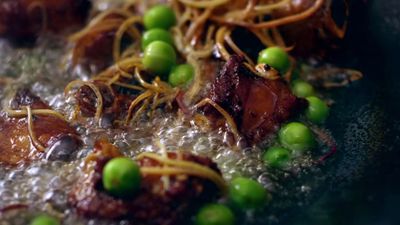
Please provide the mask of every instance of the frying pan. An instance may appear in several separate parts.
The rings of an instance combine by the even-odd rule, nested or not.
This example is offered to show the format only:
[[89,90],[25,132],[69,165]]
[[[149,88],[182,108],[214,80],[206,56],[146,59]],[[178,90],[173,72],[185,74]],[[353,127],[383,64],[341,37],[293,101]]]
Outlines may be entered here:
[[306,203],[297,204],[286,211],[278,224],[313,225],[339,225],[343,224],[362,225],[391,225],[400,224],[400,140],[400,98],[399,66],[400,38],[400,0],[352,0],[350,4],[349,30],[341,48],[327,60],[343,67],[355,68],[363,72],[364,78],[347,88],[329,91],[335,101],[327,126],[332,132],[337,142],[339,151],[322,169],[326,179],[314,190],[307,197]]
[[[364,75],[363,79],[352,84],[348,87],[329,91],[328,96],[335,100],[327,126],[337,142],[338,152],[323,165],[318,168],[316,173],[303,176],[297,181],[289,181],[307,184],[303,186],[296,184],[292,191],[303,192],[298,199],[290,197],[288,203],[281,207],[277,207],[277,212],[265,212],[264,217],[277,216],[268,220],[267,224],[294,225],[340,225],[344,224],[359,225],[396,225],[400,224],[400,117],[400,86],[398,69],[400,46],[400,0],[351,0],[350,7],[349,30],[341,47],[330,56],[327,61],[341,67],[352,68],[362,71]],[[261,222],[252,224],[266,225],[265,218]],[[332,0],[336,3],[342,0]],[[278,198],[275,202],[280,202]]]

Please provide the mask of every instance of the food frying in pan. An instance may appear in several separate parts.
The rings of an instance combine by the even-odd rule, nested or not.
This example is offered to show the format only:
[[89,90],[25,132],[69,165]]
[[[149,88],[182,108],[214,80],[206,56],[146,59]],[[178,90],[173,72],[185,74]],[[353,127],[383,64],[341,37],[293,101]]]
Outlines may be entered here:
[[[194,224],[198,225],[269,224],[279,223],[277,214],[286,207],[284,203],[299,188],[306,190],[307,185],[296,183],[303,173],[313,174],[328,163],[337,150],[335,141],[325,124],[335,101],[327,95],[330,89],[347,86],[363,76],[354,69],[340,68],[328,63],[325,57],[337,48],[347,29],[346,22],[339,23],[332,17],[332,1],[326,0],[213,0],[128,1],[86,0],[49,1],[45,0],[0,0],[0,54],[4,56],[0,64],[0,199],[0,220],[13,224],[142,224],[163,225]],[[348,13],[345,5],[343,15]]]

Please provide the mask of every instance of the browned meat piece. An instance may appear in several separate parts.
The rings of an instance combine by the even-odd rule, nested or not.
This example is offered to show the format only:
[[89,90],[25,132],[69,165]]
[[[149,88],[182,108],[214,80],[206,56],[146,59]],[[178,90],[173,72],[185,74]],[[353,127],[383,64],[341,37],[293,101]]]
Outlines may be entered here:
[[[308,56],[313,55],[320,56],[324,55],[329,46],[334,46],[338,39],[343,38],[345,29],[338,26],[332,17],[331,9],[332,1],[325,1],[316,13],[307,19],[282,27],[281,30],[288,45],[295,45],[293,53],[302,56]],[[287,16],[294,15],[304,12],[317,4],[316,0],[291,0],[291,6],[275,11],[274,17],[279,18]]]
[[[81,146],[81,141],[75,130],[64,120],[51,114],[33,115],[32,129],[37,140],[41,146],[37,146],[32,137],[29,133],[27,116],[23,115],[10,117],[4,111],[0,115],[0,163],[13,165],[34,160],[45,157],[51,159],[66,159]],[[22,90],[17,93],[11,104],[12,110],[25,110],[25,106],[30,106],[32,110],[39,109],[49,109],[51,108],[38,97],[26,90]],[[39,148],[44,147],[44,149]]]
[[0,36],[8,38],[11,40],[16,40],[35,39],[38,34],[44,30],[59,33],[76,26],[82,25],[85,21],[87,17],[91,4],[89,0],[10,0],[2,0],[0,3]]
[[[93,167],[85,173],[76,185],[70,194],[69,199],[70,204],[74,206],[81,215],[92,217],[96,217],[112,219],[127,219],[136,223],[134,224],[173,225],[180,224],[181,220],[191,211],[189,207],[215,198],[218,192],[217,188],[215,184],[205,179],[188,175],[173,175],[169,176],[169,185],[166,187],[161,175],[142,175],[141,188],[136,195],[130,199],[124,199],[118,198],[108,195],[102,186],[102,171],[104,166],[110,159],[119,155],[115,147],[103,141],[96,143],[95,157]],[[167,158],[174,159],[178,159],[188,162],[194,162],[200,165],[210,168],[220,174],[216,165],[210,159],[186,153],[181,154],[170,152]],[[149,168],[163,167],[158,161],[147,157],[137,160],[141,168]]]
[[[269,135],[278,129],[279,125],[301,110],[306,106],[305,100],[297,98],[292,94],[290,89],[286,82],[282,79],[268,80],[253,74],[246,69],[243,65],[243,58],[238,56],[232,56],[221,71],[213,83],[209,98],[222,107],[233,117],[241,134],[245,137],[249,144],[255,144],[261,142]],[[214,118],[221,116],[213,109],[209,107],[205,111],[207,115]]]
[[[126,115],[130,104],[136,96],[134,95],[125,95],[117,92],[105,84],[100,82],[93,82],[93,85],[97,87],[102,96],[103,105],[102,112],[102,117],[112,121],[116,119],[123,119]],[[83,86],[79,88],[74,97],[77,99],[78,106],[81,112],[83,117],[95,117],[96,112],[97,108],[97,97],[94,91],[87,85],[83,85]]]
[[97,33],[96,35],[87,35],[83,37],[77,41],[73,50],[73,65],[79,65],[77,64],[83,65],[92,71],[100,71],[110,66],[113,60],[112,55],[113,42],[115,37],[116,29],[111,29],[113,30],[108,30],[101,33]]
[[[97,97],[94,91],[88,86],[84,85],[85,86],[80,87],[75,96],[78,102],[78,105],[81,111],[83,116],[88,117],[94,117],[96,112],[96,107]],[[102,96],[103,106],[103,111],[106,110],[112,112],[119,110],[119,105],[117,101],[115,101],[115,96],[114,91],[104,84],[100,83],[93,83],[99,90]]]
[[[163,81],[158,77],[154,77],[150,74],[145,72],[137,74],[137,78],[131,76],[130,74],[122,76],[119,72],[118,66],[114,66],[96,76],[92,80],[86,81],[75,80],[70,83],[65,89],[65,93],[69,93],[73,87],[79,86],[74,96],[77,101],[77,105],[76,109],[80,112],[83,117],[93,117],[104,126],[108,126],[116,124],[120,125],[122,121],[125,121],[125,125],[145,117],[152,117],[155,110],[161,107],[166,110],[174,108],[174,100],[179,90],[173,88],[167,83]],[[134,68],[127,68],[124,70],[131,72]],[[147,84],[148,79],[153,81]]]
[[[89,24],[84,30],[73,35],[70,40],[75,45],[72,54],[72,61],[74,65],[81,65],[93,72],[98,72],[104,70],[113,63],[113,51],[114,41],[117,31],[127,18],[127,16],[115,13],[111,13],[93,24]],[[122,35],[122,47],[126,47],[124,45],[132,42],[128,35]],[[96,16],[93,20],[97,20]]]
[[126,18],[124,16],[116,14],[110,14],[105,17],[100,21],[96,24],[90,25],[89,31],[79,36],[73,37],[71,41],[76,42],[73,51],[73,64],[75,65],[80,64],[85,66],[94,71],[100,71],[106,68],[111,64],[113,60],[113,56],[112,52],[115,35],[119,27],[123,22]]

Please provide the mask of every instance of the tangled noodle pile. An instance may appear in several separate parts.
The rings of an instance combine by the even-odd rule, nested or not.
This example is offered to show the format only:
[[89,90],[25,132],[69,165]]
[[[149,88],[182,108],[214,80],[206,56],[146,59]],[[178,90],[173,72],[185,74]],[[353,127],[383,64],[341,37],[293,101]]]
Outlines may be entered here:
[[[304,0],[300,1],[284,0],[237,0],[233,1],[225,0],[171,0],[169,2],[176,15],[177,23],[171,30],[180,60],[185,61],[192,65],[195,69],[194,81],[185,95],[186,102],[190,105],[194,102],[199,100],[199,95],[207,79],[207,71],[203,71],[209,59],[216,57],[228,61],[232,54],[242,55],[246,59],[245,66],[259,76],[268,76],[258,69],[256,63],[232,38],[232,32],[237,28],[245,29],[254,35],[265,47],[279,46],[289,51],[295,46],[287,46],[285,39],[279,30],[283,26],[293,24],[315,17],[322,21],[317,28],[331,30],[339,38],[343,37],[346,26],[339,28],[332,18],[330,9],[331,5],[331,0]],[[158,105],[171,102],[178,95],[179,91],[157,77],[149,82],[142,64],[140,43],[143,20],[142,13],[153,5],[154,1],[128,1],[123,6],[107,10],[98,14],[84,29],[70,37],[70,41],[74,43],[91,42],[97,35],[111,31],[115,31],[112,50],[113,65],[104,71],[96,75],[88,82],[78,81],[72,82],[66,89],[66,93],[75,85],[82,85],[87,84],[98,97],[96,117],[100,118],[102,111],[101,92],[90,82],[102,82],[109,86],[118,86],[142,92],[130,105],[128,115],[125,120],[126,124],[137,117],[139,113],[147,108],[155,109]],[[73,53],[72,61],[75,65],[84,54],[85,49],[76,44]],[[284,77],[289,80],[295,66],[295,59],[291,58],[292,65]],[[130,40],[129,45],[121,47],[127,36]],[[141,106],[133,116],[133,110],[141,104]],[[132,84],[132,79],[136,80],[136,84]]]

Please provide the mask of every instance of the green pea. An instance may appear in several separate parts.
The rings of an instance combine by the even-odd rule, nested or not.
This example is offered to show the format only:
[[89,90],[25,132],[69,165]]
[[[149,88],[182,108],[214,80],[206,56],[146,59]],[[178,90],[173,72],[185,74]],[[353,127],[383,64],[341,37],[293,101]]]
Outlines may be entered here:
[[183,65],[179,65],[173,68],[169,76],[169,78],[168,80],[171,85],[175,87],[178,86],[184,87],[189,86],[189,85],[193,79],[195,71],[194,70],[193,66],[192,66],[189,64],[181,64]]
[[287,166],[289,164],[290,160],[291,157],[290,152],[288,149],[280,147],[271,147],[267,149],[263,156],[263,159],[266,165],[271,167],[274,168],[283,168]]
[[263,186],[256,181],[251,179],[242,177],[238,177],[233,180],[232,181],[229,188],[229,198],[234,204],[242,209],[257,209],[262,208],[265,204],[269,202],[269,196],[267,192]]
[[169,7],[165,5],[158,5],[154,7],[145,12],[144,17],[144,25],[147,30],[158,28],[167,30],[169,29],[176,24],[176,17],[174,11]]
[[297,122],[292,122],[282,127],[279,132],[279,139],[282,145],[295,153],[301,153],[308,150],[312,149],[316,144],[316,142],[314,136],[312,132],[308,127],[301,123]]
[[290,66],[290,61],[289,56],[285,51],[285,50],[279,47],[269,47],[259,53],[258,62],[258,63],[262,63],[267,64],[272,67],[279,71],[282,74],[286,73]]
[[329,114],[329,108],[326,103],[317,97],[312,97],[314,96],[306,98],[309,104],[309,105],[305,112],[306,117],[311,121],[319,124],[324,122],[327,118]]
[[315,93],[314,89],[312,85],[304,81],[298,80],[293,82],[292,90],[294,94],[298,97],[302,97],[303,98],[311,96],[315,94]]
[[119,157],[110,160],[103,169],[103,185],[106,191],[115,196],[120,197],[128,197],[133,195],[140,187],[141,176],[139,166],[130,158]]
[[174,43],[173,38],[170,32],[167,31],[162,29],[154,28],[156,29],[152,29],[145,32],[142,37],[142,42],[141,42],[143,51],[150,43],[151,43],[155,41],[162,41],[172,46]]
[[149,70],[159,75],[167,75],[171,70],[175,66],[177,58],[174,48],[170,45],[164,42],[160,41],[154,41],[147,46],[144,52],[143,63],[144,67]]
[[46,215],[41,215],[36,217],[31,221],[30,225],[60,225],[60,223],[56,218]]
[[235,217],[231,210],[227,207],[223,205],[219,204],[211,204],[205,206],[201,208],[196,217],[195,222],[196,225],[234,225],[235,223]]

